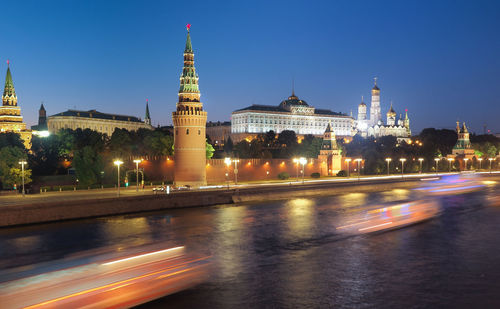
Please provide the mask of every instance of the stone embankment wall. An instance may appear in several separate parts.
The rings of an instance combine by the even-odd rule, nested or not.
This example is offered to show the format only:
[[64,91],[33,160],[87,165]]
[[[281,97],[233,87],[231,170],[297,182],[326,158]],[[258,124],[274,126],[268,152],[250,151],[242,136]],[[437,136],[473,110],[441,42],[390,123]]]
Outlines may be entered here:
[[252,188],[208,191],[179,192],[168,195],[164,194],[115,198],[89,199],[40,203],[27,205],[6,206],[2,208],[2,216],[0,216],[0,227],[40,223],[46,222],[106,216],[155,211],[167,209],[218,205],[245,202],[252,202],[295,198],[302,197],[315,197],[321,195],[332,195],[353,192],[369,192],[389,190],[397,188],[408,188],[415,185],[415,181],[397,182],[399,181],[383,182],[373,183],[320,183],[300,185],[262,186]]

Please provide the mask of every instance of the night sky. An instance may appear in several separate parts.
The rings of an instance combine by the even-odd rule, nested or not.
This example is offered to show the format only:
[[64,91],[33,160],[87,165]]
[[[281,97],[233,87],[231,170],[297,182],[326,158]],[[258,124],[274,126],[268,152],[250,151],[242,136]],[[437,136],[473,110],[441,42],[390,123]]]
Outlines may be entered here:
[[192,23],[191,33],[202,99],[210,121],[229,120],[231,111],[254,104],[277,105],[291,93],[291,82],[295,78],[295,94],[313,106],[357,115],[357,107],[363,94],[368,104],[374,75],[378,77],[384,118],[392,99],[397,114],[408,108],[414,135],[427,127],[454,128],[456,120],[466,121],[473,131],[482,134],[484,123],[493,133],[500,132],[500,106],[498,96],[500,89],[500,1],[198,1],[5,1],[1,7],[0,68],[3,80],[9,59],[22,114],[29,126],[36,123],[41,100],[49,115],[76,108],[144,117],[145,101],[149,98],[153,124],[172,124],[171,113],[175,108],[181,70],[187,23]]

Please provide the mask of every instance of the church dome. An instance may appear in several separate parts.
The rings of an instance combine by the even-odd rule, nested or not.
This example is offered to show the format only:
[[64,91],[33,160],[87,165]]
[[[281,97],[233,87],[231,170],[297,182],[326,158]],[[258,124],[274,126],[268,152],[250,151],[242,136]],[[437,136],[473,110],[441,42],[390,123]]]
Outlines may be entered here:
[[393,108],[392,106],[392,102],[391,105],[390,109],[387,113],[388,118],[389,116],[396,117],[396,113]]
[[299,99],[293,92],[292,95],[287,98],[287,100],[282,101],[280,105],[281,106],[283,107],[288,106],[309,106],[306,101]]

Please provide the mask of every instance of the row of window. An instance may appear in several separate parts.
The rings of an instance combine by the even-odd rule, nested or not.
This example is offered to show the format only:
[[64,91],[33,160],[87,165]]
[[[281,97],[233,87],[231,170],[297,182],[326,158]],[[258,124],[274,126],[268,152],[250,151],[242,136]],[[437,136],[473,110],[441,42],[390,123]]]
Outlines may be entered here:
[[[186,135],[189,135],[190,131],[189,129],[186,129]],[[202,130],[198,129],[198,135],[201,135],[201,131]],[[176,129],[176,135],[178,135],[179,131],[180,130]]]

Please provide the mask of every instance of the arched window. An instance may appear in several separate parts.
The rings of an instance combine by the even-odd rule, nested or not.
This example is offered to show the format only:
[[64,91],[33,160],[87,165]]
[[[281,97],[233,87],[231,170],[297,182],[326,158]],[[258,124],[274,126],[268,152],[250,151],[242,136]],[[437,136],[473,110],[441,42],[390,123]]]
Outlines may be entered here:
[[198,135],[201,135],[201,130],[199,128],[198,133]]
[[186,129],[186,135],[189,135],[189,129]]

